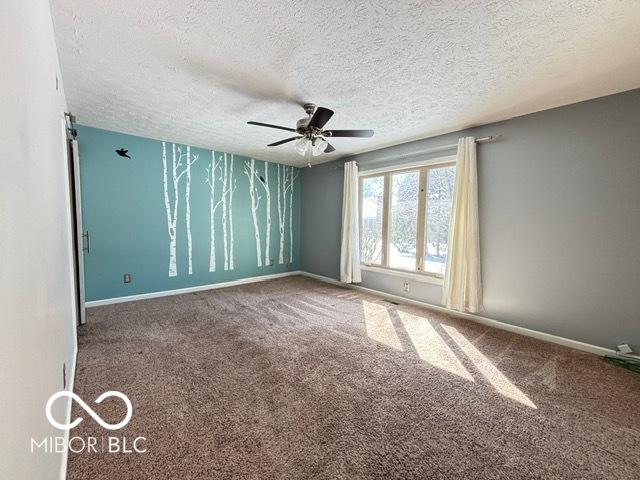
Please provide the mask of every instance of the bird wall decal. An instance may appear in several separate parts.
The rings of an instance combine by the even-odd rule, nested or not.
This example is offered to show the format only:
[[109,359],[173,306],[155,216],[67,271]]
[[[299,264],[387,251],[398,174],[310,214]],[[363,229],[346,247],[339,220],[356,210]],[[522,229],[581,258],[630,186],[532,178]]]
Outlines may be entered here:
[[119,156],[124,157],[131,159],[131,158],[128,154],[128,150],[123,148],[121,148],[114,151],[119,155]]

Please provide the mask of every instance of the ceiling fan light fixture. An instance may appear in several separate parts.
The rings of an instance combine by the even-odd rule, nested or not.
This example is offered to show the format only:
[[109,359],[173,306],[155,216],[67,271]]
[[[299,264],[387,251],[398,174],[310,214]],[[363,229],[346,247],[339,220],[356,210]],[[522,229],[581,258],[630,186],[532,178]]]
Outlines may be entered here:
[[321,137],[317,137],[313,140],[312,145],[312,155],[314,156],[318,156],[322,154],[325,150],[326,149],[328,144],[326,140]]
[[294,147],[298,154],[310,158],[313,156],[319,156],[326,152],[328,154],[336,151],[335,147],[328,142],[325,137],[355,137],[368,138],[373,136],[373,130],[324,130],[325,125],[332,117],[334,112],[328,108],[315,106],[315,104],[308,103],[303,106],[308,117],[300,119],[296,124],[296,128],[292,128],[260,122],[252,121],[247,122],[248,124],[294,132],[298,135],[296,136],[277,141],[267,145],[269,147],[275,147],[295,141]]
[[304,137],[302,137],[295,142],[295,148],[298,153],[303,156],[307,155],[307,151],[311,148],[311,143],[308,138]]

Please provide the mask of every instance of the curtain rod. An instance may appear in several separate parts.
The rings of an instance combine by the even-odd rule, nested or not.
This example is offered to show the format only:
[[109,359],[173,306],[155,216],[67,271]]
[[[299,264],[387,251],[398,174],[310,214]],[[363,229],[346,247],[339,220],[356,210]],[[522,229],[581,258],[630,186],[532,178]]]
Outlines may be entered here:
[[[370,165],[389,160],[396,159],[403,159],[414,156],[423,154],[434,153],[438,152],[452,149],[457,148],[458,144],[456,142],[455,144],[433,147],[427,149],[419,150],[410,153],[390,155],[374,159],[366,163],[366,165]],[[475,143],[485,143],[493,141],[500,137],[502,135],[493,135],[475,139]]]

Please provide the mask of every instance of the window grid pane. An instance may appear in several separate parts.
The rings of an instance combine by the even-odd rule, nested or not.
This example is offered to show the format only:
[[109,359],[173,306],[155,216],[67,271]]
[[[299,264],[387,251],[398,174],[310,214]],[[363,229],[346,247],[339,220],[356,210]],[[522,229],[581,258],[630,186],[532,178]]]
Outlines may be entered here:
[[394,173],[391,179],[390,227],[388,253],[389,259],[389,267],[407,270],[416,270],[416,257],[418,218],[419,188],[420,171],[408,171],[410,172]]
[[426,213],[426,229],[423,264],[425,272],[444,275],[446,266],[449,228],[455,182],[455,165],[428,169]]
[[384,191],[384,176],[364,178],[362,181],[361,232],[361,261],[365,263],[381,265],[382,261],[383,233]]

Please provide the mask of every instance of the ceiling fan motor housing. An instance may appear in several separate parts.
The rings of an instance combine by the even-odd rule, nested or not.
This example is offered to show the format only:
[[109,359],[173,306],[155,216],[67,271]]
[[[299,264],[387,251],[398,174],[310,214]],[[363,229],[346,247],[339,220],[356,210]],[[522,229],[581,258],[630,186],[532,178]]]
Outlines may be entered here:
[[317,105],[310,103],[305,103],[303,107],[308,116],[300,119],[297,121],[296,126],[298,133],[303,134],[307,133],[308,125],[313,115],[317,108]]
[[306,118],[299,119],[296,124],[296,129],[298,133],[303,134],[305,133],[308,127],[308,122],[309,124],[310,118],[308,117],[304,117]]

